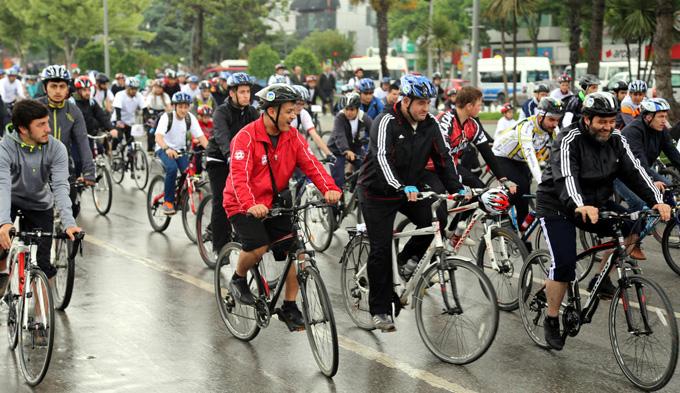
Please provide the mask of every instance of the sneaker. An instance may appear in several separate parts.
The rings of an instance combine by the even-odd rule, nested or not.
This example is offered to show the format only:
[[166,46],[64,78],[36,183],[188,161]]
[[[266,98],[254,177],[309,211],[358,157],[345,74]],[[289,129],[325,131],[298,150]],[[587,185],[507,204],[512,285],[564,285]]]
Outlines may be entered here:
[[388,314],[377,314],[372,316],[372,321],[375,328],[380,330],[384,332],[392,332],[396,331],[396,327],[391,316]]
[[[602,281],[599,288],[598,296],[602,299],[608,300],[613,298],[617,288],[611,280],[609,276],[606,276]],[[596,274],[591,280],[588,286],[588,292],[592,292],[597,281],[600,275],[601,274]]]
[[245,277],[233,277],[230,281],[228,286],[229,290],[235,301],[241,304],[251,306],[255,304],[256,300],[254,296],[251,292]]
[[280,319],[286,324],[290,331],[300,331],[305,329],[304,319],[300,311],[295,303],[289,305],[284,303],[284,305],[279,309],[277,313]]
[[173,215],[177,212],[176,211],[172,202],[164,202],[162,206],[162,210],[163,214],[168,215]]
[[0,273],[0,299],[3,297],[6,291],[7,284],[9,280],[9,274],[5,273]]
[[564,340],[560,331],[560,323],[558,317],[552,317],[546,316],[544,323],[544,334],[546,342],[551,348],[560,351],[564,346]]

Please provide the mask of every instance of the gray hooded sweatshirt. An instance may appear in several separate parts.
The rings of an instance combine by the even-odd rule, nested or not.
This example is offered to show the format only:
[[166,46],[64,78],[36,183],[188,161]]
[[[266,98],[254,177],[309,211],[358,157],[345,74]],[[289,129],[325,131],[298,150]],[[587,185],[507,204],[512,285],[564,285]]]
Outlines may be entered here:
[[4,138],[0,143],[0,225],[12,223],[10,214],[12,205],[24,210],[44,211],[52,208],[55,204],[60,213],[62,221],[66,228],[75,226],[76,222],[73,217],[69,192],[70,188],[69,184],[68,155],[64,144],[50,135],[48,143],[44,145],[31,146],[24,143],[10,124]]

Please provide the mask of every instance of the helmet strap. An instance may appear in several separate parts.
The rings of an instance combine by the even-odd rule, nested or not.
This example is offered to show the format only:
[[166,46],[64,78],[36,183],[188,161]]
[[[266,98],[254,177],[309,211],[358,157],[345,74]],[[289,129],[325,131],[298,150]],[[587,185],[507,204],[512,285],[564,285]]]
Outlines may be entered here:
[[413,116],[411,112],[411,106],[413,102],[413,98],[412,100],[409,96],[409,103],[407,107],[407,113],[410,118],[411,122],[416,123],[418,123],[417,122]]

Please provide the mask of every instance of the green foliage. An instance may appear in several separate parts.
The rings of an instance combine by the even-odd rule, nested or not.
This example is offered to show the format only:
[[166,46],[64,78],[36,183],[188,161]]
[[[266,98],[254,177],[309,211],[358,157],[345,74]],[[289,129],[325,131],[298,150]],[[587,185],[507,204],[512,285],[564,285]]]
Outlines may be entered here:
[[324,31],[316,31],[311,33],[299,45],[310,49],[315,54],[317,58],[323,61],[330,60],[337,64],[349,59],[352,54],[354,46],[354,41],[350,38],[343,35],[335,30],[328,30]]
[[275,65],[280,62],[279,54],[268,45],[263,43],[258,45],[249,52],[248,57],[249,67],[248,72],[252,75],[256,76],[257,78],[264,79],[273,74]]
[[304,74],[320,74],[321,72],[320,62],[315,54],[308,48],[302,45],[300,45],[291,52],[286,58],[284,62],[289,68],[299,65],[302,69]]
[[[133,75],[137,73],[140,68],[144,68],[150,73],[157,68],[163,68],[169,64],[175,64],[178,60],[176,56],[163,55],[159,56],[151,54],[144,49],[136,48],[132,48],[122,51],[118,49],[115,46],[110,48],[111,69],[115,72],[122,72],[128,75]],[[76,50],[76,57],[77,62],[82,69],[92,69],[104,72],[104,50],[103,43],[94,40],[83,47]]]

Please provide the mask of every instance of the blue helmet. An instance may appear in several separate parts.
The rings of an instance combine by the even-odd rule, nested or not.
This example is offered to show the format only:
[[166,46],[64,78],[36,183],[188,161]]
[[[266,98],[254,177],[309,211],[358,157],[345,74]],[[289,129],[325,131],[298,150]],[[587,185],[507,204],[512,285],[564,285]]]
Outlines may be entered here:
[[655,113],[663,111],[670,111],[670,106],[668,101],[662,98],[652,98],[650,99],[646,99],[641,102],[640,107],[642,113],[644,114],[651,113]]
[[644,93],[646,92],[648,88],[646,82],[641,80],[635,80],[631,82],[630,82],[628,86],[628,89],[629,93],[633,93],[638,92]]
[[238,72],[231,75],[227,80],[227,85],[230,87],[235,87],[243,85],[248,86],[253,86],[253,79],[246,73],[242,72]]
[[182,92],[177,92],[175,93],[174,93],[171,100],[172,104],[180,104],[182,103],[191,104],[192,100],[192,98],[189,94]]
[[400,95],[403,96],[412,98],[429,99],[437,95],[437,90],[431,81],[427,77],[419,75],[408,74],[403,76],[400,81]]
[[228,80],[228,78],[232,74],[226,71],[223,71],[219,73],[219,78],[221,79]]
[[188,77],[187,80],[188,83],[199,83],[199,79],[196,75],[192,75]]
[[363,78],[357,83],[356,88],[359,92],[363,93],[367,93],[371,92],[371,93],[375,90],[375,86],[373,80],[369,78]]
[[386,76],[382,78],[381,83],[384,84],[390,84],[391,82],[391,80],[389,76]]

